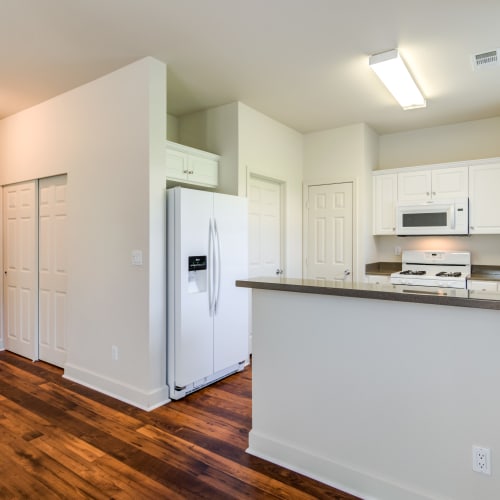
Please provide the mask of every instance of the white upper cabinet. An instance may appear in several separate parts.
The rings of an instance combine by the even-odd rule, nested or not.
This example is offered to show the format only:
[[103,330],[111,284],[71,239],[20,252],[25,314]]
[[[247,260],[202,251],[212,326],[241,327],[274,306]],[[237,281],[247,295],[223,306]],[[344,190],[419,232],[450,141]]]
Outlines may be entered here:
[[440,199],[456,199],[468,197],[469,185],[468,167],[466,166],[460,167],[440,168],[431,171],[432,177],[431,185],[432,189],[431,194],[433,198]]
[[500,234],[500,162],[493,163],[473,165],[469,167],[470,182],[469,199],[469,222],[471,234]]
[[166,141],[166,165],[167,179],[184,183],[209,187],[216,187],[218,183],[219,156],[217,155],[179,144],[170,141]]
[[397,191],[398,184],[397,179],[397,173],[390,174],[374,175],[373,178],[373,235],[392,235],[396,233],[396,213]]
[[421,171],[413,171],[398,174],[398,200],[401,201],[416,202],[431,199],[431,172],[427,170],[423,170]]
[[430,201],[434,199],[447,199],[464,198],[468,196],[468,166],[457,167],[415,170],[398,173],[398,201],[407,202],[415,202]]

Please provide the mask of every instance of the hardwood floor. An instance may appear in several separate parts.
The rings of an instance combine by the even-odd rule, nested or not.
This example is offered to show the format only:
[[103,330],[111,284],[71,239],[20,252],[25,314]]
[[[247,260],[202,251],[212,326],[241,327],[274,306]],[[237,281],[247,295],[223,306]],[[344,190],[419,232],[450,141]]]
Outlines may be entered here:
[[64,498],[127,499],[227,498],[354,499],[354,497],[245,453],[248,433],[251,426],[251,368],[225,379],[210,387],[148,413],[62,378],[62,370],[42,362],[35,363],[5,351],[0,353],[0,467],[2,474],[0,485],[0,498],[13,499],[25,498],[38,499]]

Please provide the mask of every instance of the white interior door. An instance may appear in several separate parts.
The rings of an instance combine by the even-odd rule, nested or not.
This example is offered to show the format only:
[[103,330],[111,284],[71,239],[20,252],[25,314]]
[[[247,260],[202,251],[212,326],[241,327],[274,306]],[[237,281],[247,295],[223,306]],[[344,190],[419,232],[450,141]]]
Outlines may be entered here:
[[6,349],[33,360],[38,359],[38,231],[37,217],[38,197],[37,181],[29,181],[4,187],[3,193],[4,209],[3,239],[4,247],[4,329]]
[[67,175],[56,176],[39,180],[39,355],[40,359],[63,368],[66,361],[67,337],[67,281],[68,277],[66,240],[67,228]]
[[282,272],[281,253],[281,185],[276,182],[258,177],[250,176],[248,193],[249,209],[249,277],[266,276],[273,276]]
[[353,216],[352,183],[344,183],[309,186],[308,193],[308,223],[307,260],[306,273],[308,278],[323,280],[345,279],[352,280]]

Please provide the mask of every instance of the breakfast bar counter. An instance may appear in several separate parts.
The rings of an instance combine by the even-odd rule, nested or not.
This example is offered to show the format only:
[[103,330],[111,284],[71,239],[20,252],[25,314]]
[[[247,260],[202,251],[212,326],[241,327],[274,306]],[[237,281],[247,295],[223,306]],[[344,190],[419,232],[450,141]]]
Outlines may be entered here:
[[253,416],[248,452],[302,473],[364,498],[391,500],[496,498],[500,488],[500,475],[496,470],[489,476],[472,471],[472,445],[490,448],[492,457],[500,454],[500,395],[500,295],[472,293],[466,290],[454,292],[403,287],[283,278],[264,278],[238,281],[236,286],[252,288],[252,314]]
[[237,286],[256,289],[306,293],[310,294],[331,295],[417,303],[500,310],[500,293],[491,293],[461,289],[383,284],[359,283],[341,280],[331,281],[280,277],[272,278],[257,278],[249,280],[240,280],[236,282]]

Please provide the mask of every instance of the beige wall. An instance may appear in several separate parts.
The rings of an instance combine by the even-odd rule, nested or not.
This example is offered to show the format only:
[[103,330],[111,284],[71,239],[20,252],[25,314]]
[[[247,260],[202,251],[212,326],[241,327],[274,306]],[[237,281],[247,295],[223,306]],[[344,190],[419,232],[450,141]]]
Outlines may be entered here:
[[358,280],[363,276],[365,263],[376,258],[374,242],[371,232],[371,172],[376,165],[378,150],[377,134],[365,124],[358,124],[349,126],[307,134],[304,138],[304,185],[346,182],[354,182],[354,213],[353,228],[354,232],[353,253],[353,279]]
[[[69,260],[68,361],[65,370],[66,376],[143,408],[150,408],[168,399],[166,376],[165,305],[166,301],[165,222],[165,103],[166,66],[153,58],[145,58],[119,70],[20,113],[0,121],[0,183],[6,184],[63,173],[68,173],[68,213],[70,224],[67,244]],[[131,250],[143,250],[144,266],[131,266]],[[116,362],[111,359],[111,345],[118,346],[119,357]]]
[[284,216],[285,230],[285,260],[283,264],[285,275],[293,277],[302,277],[302,175],[303,153],[303,136],[296,131],[239,102],[238,106],[239,154],[239,193],[246,196],[247,180],[250,174],[268,177],[283,184],[285,199],[285,212]]
[[393,168],[456,161],[496,157],[500,157],[500,116],[489,119],[465,122],[456,124],[391,134],[383,135],[379,138],[380,149],[378,169]]

